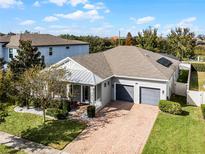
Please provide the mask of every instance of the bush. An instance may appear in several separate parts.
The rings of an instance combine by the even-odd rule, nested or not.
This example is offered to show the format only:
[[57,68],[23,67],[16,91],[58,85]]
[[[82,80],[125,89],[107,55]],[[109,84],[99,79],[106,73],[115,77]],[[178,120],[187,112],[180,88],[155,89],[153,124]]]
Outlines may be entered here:
[[202,113],[205,120],[205,104],[202,104],[201,107]]
[[62,104],[61,100],[54,99],[49,102],[47,107],[50,108],[55,108],[62,109]]
[[193,63],[191,64],[193,72],[194,70],[198,72],[205,72],[205,64],[203,63]]
[[8,116],[8,112],[5,110],[5,106],[2,104],[0,104],[0,123],[5,121],[5,117]]
[[65,112],[70,112],[71,110],[70,102],[67,100],[62,100],[62,110]]
[[63,110],[55,108],[48,108],[46,111],[46,115],[48,115],[55,118],[60,119],[65,119],[66,117],[66,115],[63,111]]
[[32,98],[32,101],[31,99],[30,104],[34,106],[36,108],[40,108],[41,106],[41,102],[39,101],[42,101],[38,98]]
[[94,118],[95,116],[95,106],[91,105],[87,107],[87,114],[89,118]]
[[185,83],[189,82],[188,81],[189,70],[180,70],[179,74],[179,78],[178,78],[177,82]]
[[162,99],[159,103],[159,109],[164,112],[166,112],[172,114],[178,115],[182,114],[182,108],[180,104],[176,102],[169,101],[163,100]]

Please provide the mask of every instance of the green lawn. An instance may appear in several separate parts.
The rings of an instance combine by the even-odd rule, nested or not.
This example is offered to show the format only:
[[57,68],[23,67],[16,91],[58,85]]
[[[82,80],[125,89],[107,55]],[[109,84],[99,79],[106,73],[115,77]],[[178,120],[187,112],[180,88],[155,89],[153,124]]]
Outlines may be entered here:
[[193,71],[191,74],[190,89],[190,90],[201,91],[205,91],[204,84],[205,86],[205,72],[199,72]]
[[22,151],[16,150],[14,149],[1,144],[0,145],[0,154],[27,154]]
[[204,154],[205,152],[205,120],[203,119],[202,112],[200,107],[196,107],[188,106],[183,105],[183,107],[184,115],[173,115],[165,113],[160,112],[154,126],[152,131],[146,144],[143,151],[143,154]]
[[35,142],[50,146],[57,149],[62,149],[76,137],[86,126],[85,124],[75,121],[68,120],[66,121],[55,121],[51,120],[47,122],[44,126],[43,123],[42,117],[36,115],[25,113],[17,113],[12,110],[14,109],[10,107],[9,110],[9,116],[5,118],[5,122],[0,124],[0,131],[2,131],[18,136],[28,139]]

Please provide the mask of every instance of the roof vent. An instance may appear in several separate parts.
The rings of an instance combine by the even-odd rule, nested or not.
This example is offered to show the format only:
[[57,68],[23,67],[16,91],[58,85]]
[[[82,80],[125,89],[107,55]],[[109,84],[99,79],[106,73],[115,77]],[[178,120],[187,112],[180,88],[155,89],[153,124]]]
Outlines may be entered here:
[[149,57],[148,53],[147,55],[146,53],[145,56]]

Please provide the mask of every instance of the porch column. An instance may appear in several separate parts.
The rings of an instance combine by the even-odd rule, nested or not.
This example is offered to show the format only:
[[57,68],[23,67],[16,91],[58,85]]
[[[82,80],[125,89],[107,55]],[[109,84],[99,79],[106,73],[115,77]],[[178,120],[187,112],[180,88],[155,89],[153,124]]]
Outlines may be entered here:
[[66,87],[66,96],[69,100],[70,98],[69,99],[70,95],[69,97],[70,89],[70,84],[67,84]]
[[95,86],[90,86],[90,101],[93,106],[95,102]]
[[83,100],[83,87],[84,86],[80,85],[81,89],[81,95],[80,93],[81,97],[81,100],[80,100],[82,104]]

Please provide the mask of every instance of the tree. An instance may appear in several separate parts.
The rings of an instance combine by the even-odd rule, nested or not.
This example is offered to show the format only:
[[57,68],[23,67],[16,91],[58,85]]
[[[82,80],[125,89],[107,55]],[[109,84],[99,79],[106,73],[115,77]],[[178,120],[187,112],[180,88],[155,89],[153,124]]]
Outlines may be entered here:
[[132,36],[130,32],[128,32],[125,43],[125,45],[130,46],[134,45],[134,41]]
[[143,32],[138,32],[138,34],[136,38],[137,46],[141,48],[156,52],[160,52],[160,43],[161,39],[162,38],[158,37],[157,32],[159,30],[155,29],[154,29],[150,27],[149,29],[143,30]]
[[19,50],[17,52],[17,56],[14,58],[12,60],[9,64],[9,66],[14,75],[14,79],[18,79],[19,76],[28,69],[34,67],[38,66],[43,67],[45,66],[44,62],[42,61],[41,54],[36,47],[32,47],[32,42],[30,41],[22,41],[22,40],[18,43],[20,43]]
[[174,55],[180,59],[181,60],[183,60],[185,58],[189,58],[194,55],[194,49],[196,45],[195,35],[192,31],[191,33],[189,28],[176,28],[175,30],[171,30],[171,32],[168,36],[168,44],[170,53]]
[[6,64],[6,63],[3,58],[0,58],[0,69],[3,69],[5,64]]
[[49,103],[53,98],[53,96],[57,95],[60,96],[60,97],[65,95],[65,85],[64,78],[69,76],[70,74],[70,73],[63,69],[58,69],[54,67],[48,68],[50,69],[45,69],[41,71],[42,70],[38,68],[40,67],[35,67],[33,68],[27,69],[21,77],[21,84],[19,84],[18,90],[21,94],[25,94],[25,97],[30,98],[36,98],[39,100],[41,107],[43,111],[43,119],[45,124],[45,111]]
[[0,71],[0,101],[5,102],[9,99],[12,94],[12,89],[13,89],[12,85],[13,87],[12,74],[11,72],[8,68],[6,71],[2,69]]
[[116,46],[115,42],[113,42],[113,40],[109,38],[103,38],[96,36],[78,36],[66,34],[61,35],[59,36],[65,39],[72,40],[78,40],[88,42],[90,45],[90,53],[92,53],[101,52],[112,48]]

